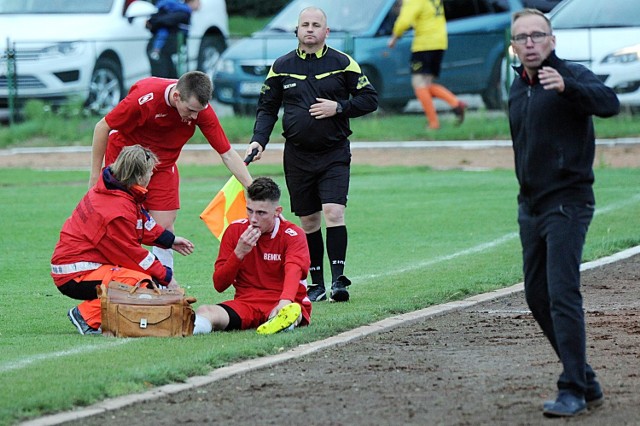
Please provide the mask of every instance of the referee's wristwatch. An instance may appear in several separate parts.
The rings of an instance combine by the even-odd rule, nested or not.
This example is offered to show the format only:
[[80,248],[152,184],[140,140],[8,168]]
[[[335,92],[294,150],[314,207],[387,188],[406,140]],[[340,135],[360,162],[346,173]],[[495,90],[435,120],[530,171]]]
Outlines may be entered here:
[[341,114],[343,111],[342,105],[337,101],[336,111],[336,115],[339,114]]

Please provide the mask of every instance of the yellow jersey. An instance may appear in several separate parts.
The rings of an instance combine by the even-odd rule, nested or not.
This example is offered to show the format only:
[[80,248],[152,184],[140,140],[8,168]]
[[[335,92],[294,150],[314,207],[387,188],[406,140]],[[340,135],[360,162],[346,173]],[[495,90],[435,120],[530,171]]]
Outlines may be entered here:
[[414,28],[414,38],[412,42],[412,52],[437,50],[446,50],[448,46],[448,40],[444,8],[442,0],[403,0],[401,9],[393,28],[393,35],[399,38],[405,32],[412,27]]

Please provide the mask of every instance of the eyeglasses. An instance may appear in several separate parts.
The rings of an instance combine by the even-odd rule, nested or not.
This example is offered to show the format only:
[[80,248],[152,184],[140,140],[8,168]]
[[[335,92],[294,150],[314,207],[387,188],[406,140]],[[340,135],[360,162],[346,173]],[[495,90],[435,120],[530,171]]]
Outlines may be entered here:
[[532,42],[536,44],[542,43],[550,34],[542,32],[534,32],[530,34],[517,34],[511,38],[516,44],[523,45],[527,43],[527,38],[531,38]]

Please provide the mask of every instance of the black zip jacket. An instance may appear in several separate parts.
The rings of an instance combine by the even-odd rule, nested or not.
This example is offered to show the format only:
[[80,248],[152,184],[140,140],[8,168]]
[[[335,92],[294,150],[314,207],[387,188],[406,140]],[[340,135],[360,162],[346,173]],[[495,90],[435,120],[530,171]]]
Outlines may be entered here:
[[596,204],[592,187],[594,180],[593,165],[595,153],[595,141],[592,115],[607,117],[617,114],[620,108],[619,101],[613,90],[602,83],[592,72],[582,65],[559,59],[553,51],[542,66],[550,66],[557,70],[564,79],[565,89],[562,93],[552,90],[545,90],[537,79],[531,83],[522,65],[516,68],[517,76],[512,84],[509,99],[509,119],[515,157],[515,171],[520,187],[518,202],[523,203],[534,213],[541,213],[556,205],[563,204]]
[[[287,144],[291,144],[301,150],[311,152],[325,151],[348,143],[348,138],[352,133],[349,126],[349,119],[361,116],[376,110],[378,103],[377,93],[361,70],[359,66],[350,56],[327,46],[315,54],[307,54],[297,49],[277,59],[274,63],[263,85],[259,100],[252,141],[257,141],[265,148],[278,117],[279,107],[284,106],[283,123],[283,135]],[[332,117],[324,119],[316,119],[309,114],[309,107],[317,102],[316,98],[324,98],[339,102],[343,111]]]

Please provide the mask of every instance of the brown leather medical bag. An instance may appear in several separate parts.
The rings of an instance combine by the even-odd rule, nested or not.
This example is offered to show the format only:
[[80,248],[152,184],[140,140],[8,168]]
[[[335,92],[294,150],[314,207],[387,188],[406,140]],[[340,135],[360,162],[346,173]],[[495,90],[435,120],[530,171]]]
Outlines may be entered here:
[[161,289],[151,282],[153,289],[146,288],[146,280],[134,286],[112,281],[108,287],[103,284],[98,289],[98,295],[101,301],[102,334],[106,336],[125,337],[162,337],[189,336],[193,334],[195,314],[190,304],[196,302],[195,298],[186,298],[182,288],[174,289]]

